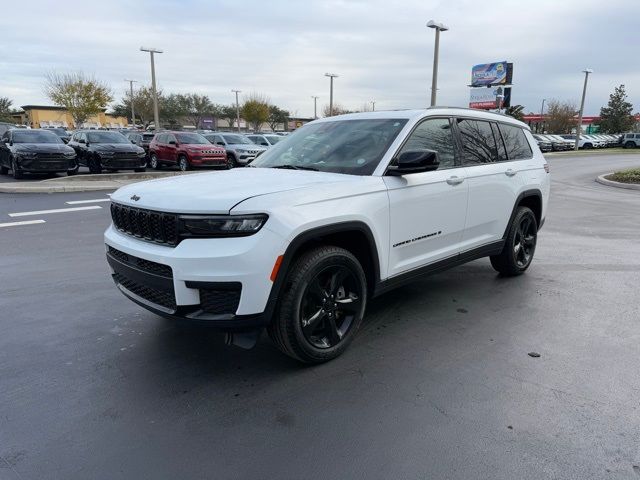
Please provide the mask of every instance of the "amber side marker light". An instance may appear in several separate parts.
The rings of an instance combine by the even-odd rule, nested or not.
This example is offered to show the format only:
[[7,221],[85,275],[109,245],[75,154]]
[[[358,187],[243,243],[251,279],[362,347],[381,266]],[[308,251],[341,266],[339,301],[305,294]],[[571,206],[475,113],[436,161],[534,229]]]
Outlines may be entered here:
[[547,174],[548,173],[549,173],[550,168],[548,163],[546,163],[544,164],[544,168]]
[[283,255],[279,255],[276,260],[273,268],[271,274],[270,279],[273,283],[274,282],[276,278],[281,265],[283,259]]

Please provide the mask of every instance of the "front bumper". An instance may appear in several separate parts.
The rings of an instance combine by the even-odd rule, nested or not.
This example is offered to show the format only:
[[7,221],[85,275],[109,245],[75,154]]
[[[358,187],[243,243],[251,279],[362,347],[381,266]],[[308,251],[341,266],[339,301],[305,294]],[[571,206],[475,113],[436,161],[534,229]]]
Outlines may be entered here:
[[111,225],[105,233],[105,242],[107,246],[107,258],[113,278],[120,291],[133,301],[147,309],[162,316],[202,322],[213,327],[228,330],[242,329],[264,326],[269,320],[267,305],[272,287],[270,276],[275,261],[279,255],[283,254],[286,246],[282,237],[264,227],[254,235],[246,237],[205,239],[185,239],[174,248],[147,242],[121,233]]
[[74,158],[47,159],[22,157],[18,156],[16,159],[17,166],[19,170],[24,172],[41,173],[64,172],[75,169],[77,165],[76,159]]
[[191,166],[196,167],[224,167],[228,166],[228,161],[226,156],[193,156],[190,160]]
[[104,157],[100,156],[100,162],[103,168],[126,169],[133,169],[142,168],[146,166],[146,161],[144,157],[125,158],[111,157]]

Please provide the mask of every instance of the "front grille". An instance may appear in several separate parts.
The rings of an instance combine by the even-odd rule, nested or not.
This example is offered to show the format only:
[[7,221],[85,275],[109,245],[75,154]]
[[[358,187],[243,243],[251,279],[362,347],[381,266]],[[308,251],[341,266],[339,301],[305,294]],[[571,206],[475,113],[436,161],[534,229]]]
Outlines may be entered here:
[[143,259],[126,253],[109,246],[108,245],[108,253],[125,264],[126,263],[139,269],[149,273],[168,278],[173,278],[172,270],[170,266]]
[[173,291],[164,291],[145,285],[140,284],[130,279],[124,275],[118,272],[113,274],[114,280],[128,290],[138,296],[150,302],[172,310],[176,310],[176,306],[175,295]]
[[127,234],[152,242],[174,246],[178,244],[177,219],[177,215],[170,213],[164,213],[142,209],[122,205],[115,203],[111,203],[111,214],[114,225],[118,230]]
[[224,287],[225,288],[200,289],[200,306],[204,312],[212,314],[235,314],[239,304],[241,292],[241,283],[235,281],[234,283]]
[[35,157],[39,160],[59,160],[63,159],[72,158],[73,157],[66,157],[64,153],[38,153]]
[[113,152],[114,157],[117,158],[135,158],[135,153],[129,152]]
[[200,152],[201,154],[216,155],[225,155],[225,152],[221,150],[204,150]]

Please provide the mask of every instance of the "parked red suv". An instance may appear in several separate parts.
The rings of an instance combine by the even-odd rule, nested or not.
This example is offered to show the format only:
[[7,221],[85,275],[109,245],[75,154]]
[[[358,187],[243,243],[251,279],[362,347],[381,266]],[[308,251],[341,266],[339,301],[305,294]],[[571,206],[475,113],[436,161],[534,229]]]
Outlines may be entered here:
[[203,136],[197,133],[178,131],[164,131],[155,135],[149,146],[149,165],[155,169],[160,169],[164,165],[176,165],[183,171],[198,167],[219,167],[230,168],[224,148],[212,144]]

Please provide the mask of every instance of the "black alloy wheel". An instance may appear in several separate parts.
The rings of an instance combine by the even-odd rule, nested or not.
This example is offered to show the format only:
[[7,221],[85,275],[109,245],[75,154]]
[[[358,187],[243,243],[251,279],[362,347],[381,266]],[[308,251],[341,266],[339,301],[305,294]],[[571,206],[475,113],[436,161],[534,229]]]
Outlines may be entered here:
[[228,154],[227,157],[227,161],[228,167],[229,169],[236,168],[237,166],[237,162],[234,155],[232,154]]
[[527,215],[522,217],[515,234],[514,239],[513,247],[516,264],[521,268],[526,268],[531,261],[534,249],[536,244],[537,230],[534,219]]
[[20,179],[24,178],[24,176],[23,172],[18,169],[17,162],[16,160],[13,156],[11,159],[11,167],[14,180],[15,179]]
[[637,147],[635,143],[631,141],[627,141],[624,145],[624,148],[628,149]]
[[362,293],[362,287],[358,282],[356,275],[349,267],[342,265],[334,265],[327,268],[314,277],[303,294],[300,312],[300,320],[302,331],[307,341],[315,347],[321,349],[334,347],[345,337],[361,309]]
[[502,252],[498,255],[490,257],[491,264],[496,271],[505,276],[515,276],[524,273],[529,267],[533,259],[537,241],[537,234],[538,228],[536,218],[532,210],[527,207],[521,206],[518,209],[514,218],[509,227]]

